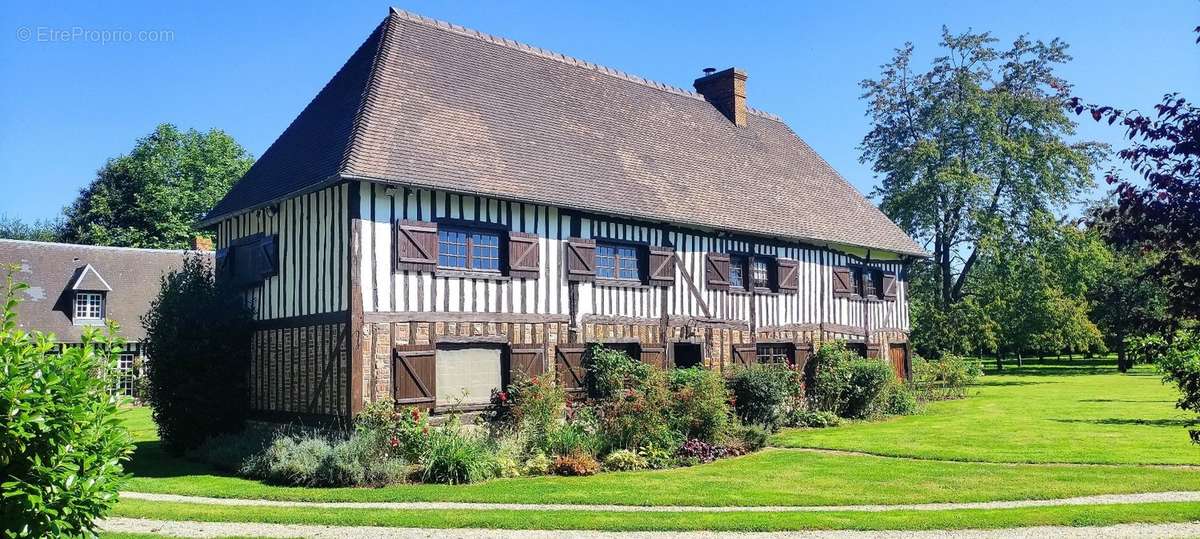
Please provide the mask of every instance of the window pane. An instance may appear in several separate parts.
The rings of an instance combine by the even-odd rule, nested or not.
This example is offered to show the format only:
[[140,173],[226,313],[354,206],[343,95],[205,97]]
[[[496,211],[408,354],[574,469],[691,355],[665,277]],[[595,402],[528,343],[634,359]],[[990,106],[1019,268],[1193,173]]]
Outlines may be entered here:
[[102,295],[98,293],[77,293],[75,300],[75,319],[101,319],[103,310],[102,307]]
[[616,256],[614,248],[608,245],[597,245],[595,253],[596,267],[596,273],[598,278],[615,278],[616,272]]
[[756,287],[764,287],[768,286],[768,265],[765,259],[756,258],[753,262],[752,269],[752,278]]
[[439,231],[439,249],[438,266],[446,268],[454,268],[465,269],[467,266],[467,236],[465,232],[451,229],[443,229]]
[[472,269],[486,271],[499,271],[499,237],[497,234],[485,232],[476,232],[472,234],[472,242],[471,265]]
[[730,258],[729,281],[732,288],[744,289],[746,287],[744,278],[745,258],[740,256],[731,256]]
[[619,264],[619,270],[618,279],[637,280],[639,277],[636,250],[631,247],[620,247],[617,249]]

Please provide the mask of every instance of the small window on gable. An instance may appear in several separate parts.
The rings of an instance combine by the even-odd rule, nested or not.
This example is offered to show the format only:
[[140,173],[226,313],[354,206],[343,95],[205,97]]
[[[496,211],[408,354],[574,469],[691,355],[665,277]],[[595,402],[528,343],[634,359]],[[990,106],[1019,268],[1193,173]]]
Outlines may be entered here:
[[438,267],[442,269],[451,269],[469,271],[494,272],[499,273],[501,269],[500,240],[500,233],[496,231],[487,231],[443,226],[438,228]]
[[103,319],[104,311],[104,294],[97,292],[76,292],[75,296],[74,313],[74,320],[77,322],[95,322]]
[[626,281],[639,281],[641,277],[638,252],[636,247],[628,245],[597,243],[595,251],[595,260],[596,278]]

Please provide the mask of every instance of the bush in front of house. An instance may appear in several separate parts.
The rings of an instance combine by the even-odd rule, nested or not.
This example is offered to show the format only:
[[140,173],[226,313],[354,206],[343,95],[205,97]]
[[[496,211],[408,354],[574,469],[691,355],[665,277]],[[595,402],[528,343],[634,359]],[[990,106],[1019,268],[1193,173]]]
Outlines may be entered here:
[[978,361],[970,360],[954,354],[944,354],[939,360],[927,360],[919,356],[914,356],[911,361],[912,371],[912,384],[921,400],[928,401],[955,399],[966,397],[966,388],[975,383],[982,374],[982,368]]
[[728,386],[735,400],[735,408],[738,418],[745,424],[759,425],[771,431],[778,429],[782,424],[787,410],[800,393],[800,374],[784,366],[768,365],[754,365],[737,369],[728,381]]
[[89,329],[84,332],[81,347],[67,347],[60,353],[50,353],[56,347],[51,337],[39,333],[29,334],[17,328],[17,295],[26,286],[13,280],[11,274],[6,278],[0,322],[0,415],[0,480],[3,492],[0,507],[0,536],[49,537],[85,535],[94,532],[93,521],[108,512],[116,501],[125,462],[134,449],[130,437],[118,419],[120,398],[109,395],[121,342],[113,325],[106,334]]
[[[1180,330],[1173,341],[1159,356],[1153,358],[1163,375],[1163,382],[1173,382],[1182,394],[1175,405],[1180,409],[1200,414],[1200,331]],[[1192,427],[1189,431],[1193,443],[1200,443],[1200,430]]]
[[572,453],[565,455],[560,455],[555,458],[551,466],[550,471],[556,475],[569,476],[588,476],[596,474],[600,469],[599,463],[591,454],[585,453]]
[[565,390],[548,375],[514,380],[507,392],[507,400],[510,411],[507,415],[515,426],[516,431],[525,437],[527,452],[531,454],[539,452],[546,453],[552,437],[560,427],[567,410],[567,398]]
[[153,360],[147,363],[147,398],[164,447],[170,452],[180,454],[219,434],[239,431],[243,428],[247,413],[246,369],[249,362],[253,322],[251,312],[237,292],[215,281],[211,266],[197,254],[186,257],[182,267],[163,276],[158,295],[142,320],[147,332],[146,353]]
[[591,347],[587,356],[586,366],[588,373],[587,380],[590,395],[595,398],[610,398],[630,387],[638,386],[646,377],[651,367],[622,351],[597,344]]
[[289,432],[285,429],[276,432],[269,445],[244,460],[240,472],[244,476],[282,485],[317,487],[377,486],[403,481],[407,472],[405,460],[379,453],[381,433],[353,432],[346,436],[336,432],[324,432],[316,430]]
[[722,376],[718,372],[696,367],[684,369],[676,369],[670,372],[670,388],[673,394],[670,421],[673,428],[687,438],[701,440],[711,444],[716,443],[726,434],[733,421],[729,403],[731,395]]
[[858,359],[858,355],[847,348],[843,341],[830,341],[822,344],[810,360],[813,364],[811,370],[813,378],[807,381],[806,390],[807,403],[810,410],[830,412],[841,415],[845,405],[845,397],[849,390],[851,372],[850,364]]
[[392,399],[383,399],[366,405],[355,419],[355,430],[366,436],[373,435],[378,444],[380,453],[388,453],[410,462],[418,462],[427,450],[430,434],[430,426],[427,413],[416,407],[397,407]]
[[466,432],[458,426],[449,423],[431,432],[427,449],[422,461],[421,480],[427,483],[458,484],[474,483],[495,477],[498,472],[498,466],[493,447],[484,436],[474,433]]
[[895,375],[890,366],[877,359],[867,358],[862,358],[852,361],[848,366],[849,374],[849,383],[843,395],[843,400],[840,416],[855,419],[863,419],[868,417],[877,410],[880,399],[890,385],[896,382]]
[[841,424],[841,418],[833,412],[816,410],[795,410],[788,419],[788,426],[807,428],[825,428],[837,426]]
[[890,416],[902,416],[913,415],[919,412],[919,403],[914,391],[899,380],[895,380],[885,388],[883,395],[879,399],[879,415]]
[[632,450],[621,449],[609,453],[605,458],[603,463],[605,470],[616,471],[630,471],[643,469],[649,466],[646,459],[642,457]]

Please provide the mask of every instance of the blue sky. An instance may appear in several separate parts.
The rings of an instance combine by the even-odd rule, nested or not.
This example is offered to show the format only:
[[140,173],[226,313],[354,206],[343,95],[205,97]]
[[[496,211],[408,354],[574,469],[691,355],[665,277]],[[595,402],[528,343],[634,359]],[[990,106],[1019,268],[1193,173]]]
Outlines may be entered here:
[[[1074,61],[1060,71],[1088,101],[1147,110],[1167,91],[1179,91],[1200,102],[1200,52],[1191,29],[1200,23],[1200,1],[1098,2],[705,2],[580,2],[410,1],[395,6],[602,64],[687,89],[703,67],[739,66],[749,72],[748,99],[752,106],[778,114],[860,190],[867,194],[875,182],[868,165],[859,164],[857,146],[868,128],[858,82],[876,75],[898,46],[912,40],[922,61],[935,55],[941,28],[989,30],[1006,42],[1023,32],[1040,39],[1060,37],[1070,43]],[[0,149],[0,213],[27,219],[53,217],[110,157],[129,151],[134,141],[163,121],[204,130],[215,127],[229,132],[256,156],[261,154],[387,13],[388,2],[123,2],[7,2],[0,14]],[[1079,137],[1122,145],[1121,132],[1087,122],[1081,126]]]

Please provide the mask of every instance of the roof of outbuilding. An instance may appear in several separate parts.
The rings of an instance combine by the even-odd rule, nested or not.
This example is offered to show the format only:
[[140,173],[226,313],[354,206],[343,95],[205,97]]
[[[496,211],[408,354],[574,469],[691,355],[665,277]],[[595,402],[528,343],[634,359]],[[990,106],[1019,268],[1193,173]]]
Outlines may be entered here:
[[[119,322],[121,336],[130,341],[145,339],[145,332],[140,319],[159,292],[162,275],[181,266],[188,251],[107,247],[0,239],[0,265],[13,264],[18,268],[13,278],[30,286],[20,296],[21,301],[18,306],[18,323],[24,329],[55,333],[60,342],[79,342],[84,326],[75,326],[72,319],[74,291],[105,291],[105,317]],[[201,252],[202,256],[211,256],[211,252]]]
[[746,127],[738,127],[697,94],[547,51],[393,9],[334,77],[205,219],[205,224],[343,179],[359,179],[514,199],[607,214],[806,241],[837,243],[921,256],[926,253],[846,181],[777,117],[751,108]]

